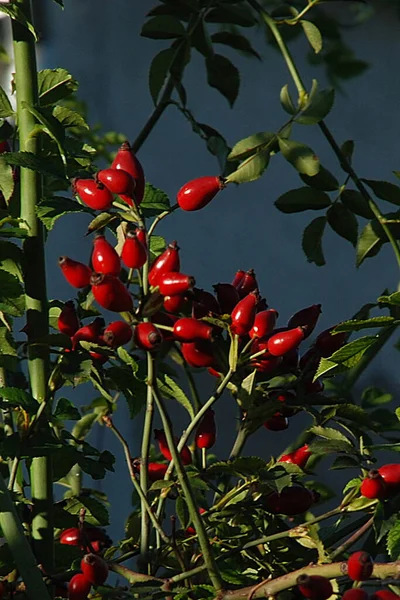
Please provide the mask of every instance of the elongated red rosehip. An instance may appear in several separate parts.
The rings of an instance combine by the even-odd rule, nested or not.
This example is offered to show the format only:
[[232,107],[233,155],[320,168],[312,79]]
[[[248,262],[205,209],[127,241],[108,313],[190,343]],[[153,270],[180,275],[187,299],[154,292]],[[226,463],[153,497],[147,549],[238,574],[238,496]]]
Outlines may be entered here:
[[379,590],[375,592],[370,596],[370,600],[399,600],[400,596],[391,591],[392,590],[382,589],[384,590]]
[[370,470],[367,477],[363,480],[360,487],[360,491],[361,495],[367,498],[372,499],[383,499],[387,497],[389,493],[389,490],[383,478],[380,474],[378,470]]
[[221,310],[221,314],[231,314],[232,311],[238,303],[240,299],[239,293],[236,288],[232,284],[226,283],[219,283],[213,286],[216,293],[217,299]]
[[342,596],[342,600],[368,600],[369,597],[367,592],[364,589],[360,588],[352,588],[347,590],[346,590]]
[[232,285],[237,288],[241,283],[246,273],[244,270],[238,270],[235,275],[231,285]]
[[293,485],[295,486],[286,487],[279,493],[274,491],[265,498],[265,504],[268,511],[274,514],[282,514],[290,516],[301,514],[309,509],[314,502],[314,494],[309,490],[301,486]]
[[164,296],[182,295],[186,293],[193,288],[195,284],[195,280],[193,276],[191,276],[176,272],[171,272],[162,274],[158,279],[159,292]]
[[[168,468],[168,465],[164,463],[154,462],[148,462],[148,476],[150,481],[152,482],[156,481],[163,480],[165,475]],[[140,473],[141,463],[140,459],[136,459],[133,463],[133,468],[135,473]]]
[[289,425],[288,419],[279,412],[278,412],[263,423],[264,427],[271,431],[279,431],[287,429]]
[[327,600],[333,593],[332,585],[328,579],[322,576],[315,575],[309,576],[305,574],[301,574],[297,579],[298,588],[304,597],[310,600]]
[[264,355],[260,357],[251,361],[251,366],[256,369],[258,373],[269,374],[276,370],[278,366],[280,366],[282,359],[281,357],[276,357],[269,355]]
[[388,490],[389,494],[397,494],[400,490],[400,464],[387,464],[379,468],[378,471],[380,475],[384,480],[386,486]]
[[259,297],[258,291],[254,290],[238,302],[231,314],[231,332],[241,337],[247,335],[251,329],[253,327],[256,313],[256,307]]
[[204,340],[200,340],[195,342],[181,344],[181,350],[184,358],[189,365],[196,368],[207,367],[212,367],[215,363],[215,358],[211,342]]
[[318,320],[321,313],[321,304],[317,304],[305,308],[295,313],[289,320],[287,326],[290,329],[292,329],[300,326],[304,328],[305,338],[309,337],[309,336],[314,330]]
[[278,316],[278,312],[273,309],[269,309],[257,313],[255,317],[254,324],[252,328],[249,332],[250,338],[262,338],[266,336],[272,332],[275,326]]
[[173,331],[175,339],[181,342],[192,342],[200,340],[211,340],[213,333],[213,327],[207,323],[193,318],[185,317],[176,321],[174,325],[174,331]]
[[[121,145],[113,162],[112,163],[111,168],[116,169],[121,169],[131,175],[135,181],[135,199],[138,206],[143,199],[145,187],[145,178],[142,165],[132,151],[129,142],[126,141]],[[122,198],[132,206],[132,200],[127,197]]]
[[89,285],[92,273],[92,270],[86,265],[82,263],[65,256],[61,256],[58,260],[58,263],[61,268],[64,276],[70,285],[76,288],[83,288]]
[[83,530],[77,527],[70,528],[63,530],[60,536],[60,543],[62,544],[74,546],[79,546],[83,549],[85,549],[87,541],[96,546],[96,551],[110,546],[112,541],[110,539],[103,529],[96,527],[84,526]]
[[237,286],[237,288],[240,298],[244,298],[248,294],[254,290],[258,289],[258,285],[255,274],[254,270],[251,269],[245,273],[241,281]]
[[59,331],[71,337],[78,331],[80,325],[75,306],[73,301],[67,301],[64,305],[62,310],[58,318],[57,325]]
[[101,183],[97,182],[93,179],[74,179],[72,182],[73,195],[78,195],[82,202],[94,210],[107,210],[111,208],[113,201],[113,194]]
[[76,331],[72,338],[72,349],[74,350],[77,348],[80,341],[94,342],[95,344],[99,339],[102,334],[105,323],[103,318],[97,316],[91,323],[83,326]]
[[214,415],[214,411],[212,409],[208,409],[200,422],[196,431],[195,438],[195,443],[198,448],[203,448],[208,449],[212,447],[215,443],[216,439],[216,427]]
[[134,341],[137,347],[147,351],[155,350],[161,344],[162,340],[162,336],[160,332],[154,324],[149,322],[147,323],[140,323],[135,327],[134,332]]
[[120,274],[121,268],[121,261],[119,256],[112,245],[107,241],[104,235],[96,235],[93,239],[93,249],[91,258],[94,271],[98,273],[102,273],[117,276]]
[[113,348],[117,348],[126,344],[132,339],[132,329],[130,325],[123,321],[116,321],[109,324],[105,329],[103,334],[103,338],[106,344]]
[[184,295],[174,295],[172,296],[165,296],[163,302],[163,306],[166,311],[172,313],[176,313],[183,312],[188,305],[189,307],[189,300],[188,296]]
[[128,231],[124,244],[122,248],[121,256],[122,260],[126,267],[133,269],[139,269],[146,263],[147,257],[147,250],[146,248],[139,239],[136,230],[134,231]]
[[81,569],[84,575],[92,584],[97,585],[102,585],[106,580],[108,576],[108,566],[106,562],[100,556],[90,553],[85,555],[81,561]]
[[317,337],[314,345],[322,357],[326,358],[332,355],[336,351],[340,349],[345,343],[349,333],[342,332],[333,335],[332,331],[336,326],[334,326],[320,333]]
[[111,275],[94,273],[91,278],[92,291],[95,299],[99,305],[108,310],[115,312],[132,312],[133,308],[133,303],[132,298],[124,284],[117,278]]
[[96,175],[96,180],[101,182],[111,193],[121,196],[122,195],[127,195],[130,199],[134,193],[135,185],[135,181],[131,175],[126,171],[122,169],[109,168],[99,171]]
[[289,352],[297,348],[304,338],[304,331],[302,327],[298,327],[296,328],[281,332],[271,336],[268,340],[268,350],[272,355],[277,356],[283,356]]
[[84,574],[79,573],[73,576],[69,582],[68,591],[68,600],[86,600],[91,588],[91,583]]
[[308,445],[305,445],[287,454],[281,456],[278,462],[288,462],[296,465],[303,469],[312,453],[308,450]]
[[170,244],[162,254],[156,258],[151,267],[148,278],[150,285],[155,287],[158,283],[160,276],[166,273],[179,272],[180,266],[179,248],[176,241],[175,241]]
[[222,179],[219,177],[204,176],[190,181],[180,188],[177,194],[177,201],[181,209],[188,211],[195,211],[203,208],[215,197],[217,193],[225,187]]
[[[159,449],[161,453],[168,461],[172,461],[172,457],[167,441],[166,436],[164,431],[162,430],[155,429],[154,432],[155,439],[157,440],[159,445]],[[185,445],[180,452],[180,456],[183,464],[188,465],[192,463],[192,457],[189,448]],[[175,438],[175,443],[178,444],[178,438]]]
[[352,553],[347,562],[347,573],[350,578],[355,581],[363,581],[367,580],[371,577],[373,570],[374,564],[372,558],[368,552],[362,551],[357,551]]

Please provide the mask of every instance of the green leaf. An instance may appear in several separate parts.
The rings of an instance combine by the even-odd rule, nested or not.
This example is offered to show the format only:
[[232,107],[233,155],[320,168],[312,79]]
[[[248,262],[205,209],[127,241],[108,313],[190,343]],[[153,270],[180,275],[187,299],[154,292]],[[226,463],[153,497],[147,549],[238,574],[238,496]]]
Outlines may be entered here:
[[355,458],[348,456],[338,456],[330,467],[331,470],[336,470],[352,468],[352,469],[360,467],[359,462],[356,458]]
[[165,374],[160,374],[158,381],[159,390],[165,397],[176,400],[178,402],[186,409],[192,420],[194,417],[194,411],[189,399],[185,393],[179,385],[169,376]]
[[115,215],[108,213],[100,213],[89,223],[88,228],[86,235],[88,235],[94,232],[99,229],[106,227],[110,222],[116,218]]
[[246,55],[250,55],[255,57],[261,60],[261,56],[253,48],[249,40],[244,36],[240,34],[227,31],[219,31],[221,32],[214,33],[211,37],[211,41],[214,43],[218,43],[226,45],[232,48],[241,52]]
[[6,327],[0,327],[0,366],[13,372],[17,371],[18,361],[18,356],[15,342],[12,335]]
[[338,364],[327,358],[322,358],[320,362],[317,370],[314,376],[313,381],[324,375],[327,376],[327,375],[332,376],[340,373],[348,371],[347,367]]
[[73,110],[64,106],[56,105],[53,110],[53,115],[61,124],[65,128],[72,128],[77,127],[87,129],[89,129],[89,127],[85,120],[80,114]]
[[198,21],[197,26],[192,30],[190,38],[192,46],[201,54],[206,57],[212,57],[214,52],[210,36],[205,25],[204,21],[202,19]]
[[257,153],[258,151],[263,150],[268,146],[269,147],[277,138],[276,134],[269,132],[259,132],[241,140],[234,145],[227,158],[231,161],[243,160]]
[[38,37],[32,23],[29,21],[22,8],[14,3],[6,3],[8,4],[0,3],[0,11],[8,15],[12,19],[20,23],[30,31],[33,36],[35,41],[37,41]]
[[240,164],[236,171],[233,171],[226,179],[227,182],[242,183],[247,183],[259,179],[268,166],[270,157],[269,150],[260,150],[248,158]]
[[166,489],[173,487],[175,485],[173,481],[167,480],[158,480],[160,481],[156,481],[151,485],[150,490],[151,491]]
[[219,7],[209,9],[206,14],[205,21],[213,23],[218,23],[238,25],[244,27],[251,27],[257,23],[257,21],[253,14],[251,9],[245,5],[241,4],[240,6],[232,3],[220,5]]
[[189,513],[186,502],[182,496],[178,496],[177,500],[176,501],[176,507],[175,505],[177,515],[181,525],[182,529],[186,529],[190,523],[190,518]]
[[281,88],[280,95],[280,101],[283,108],[287,113],[291,115],[295,115],[297,111],[297,110],[291,97],[288,84],[286,84]]
[[362,179],[373,191],[375,195],[379,198],[387,201],[400,207],[400,187],[396,185],[386,181],[374,180]]
[[324,440],[318,440],[311,443],[309,449],[312,454],[322,455],[330,453],[343,452],[347,454],[351,453],[355,454],[355,451],[351,444],[347,441],[333,440],[326,439]]
[[14,387],[5,387],[0,390],[0,397],[6,401],[11,406],[19,406],[26,411],[31,414],[37,413],[38,406],[38,402],[34,399],[32,395],[22,389]]
[[231,107],[232,107],[238,95],[240,84],[240,78],[238,69],[235,67],[229,59],[219,54],[215,54],[211,57],[207,57],[206,60],[207,80],[209,85],[219,91],[228,101]]
[[398,560],[400,557],[400,519],[397,522],[389,531],[387,539],[387,550],[390,557],[394,560]]
[[298,172],[308,175],[312,177],[318,173],[320,166],[319,160],[312,149],[302,143],[279,137],[278,139],[281,152],[288,162],[290,162]]
[[49,109],[44,108],[38,109],[26,102],[22,102],[22,106],[32,114],[42,126],[41,130],[45,133],[55,142],[61,158],[65,166],[67,165],[66,154],[63,144],[65,137],[65,133],[64,129],[59,122],[49,111]]
[[294,121],[303,125],[312,125],[317,123],[324,119],[330,112],[333,106],[335,97],[333,88],[328,90],[322,90],[314,94],[314,95],[306,105],[299,116]]
[[57,219],[66,214],[85,212],[89,212],[78,203],[68,198],[59,196],[55,197],[42,199],[36,208],[37,215],[45,226],[47,230],[51,230],[53,227]]
[[10,199],[14,190],[14,180],[12,166],[8,165],[4,158],[0,157],[0,190],[4,196],[7,203]]
[[361,407],[368,408],[383,405],[389,403],[393,400],[393,394],[383,392],[382,390],[374,386],[365,389],[362,394],[362,398]]
[[360,234],[357,245],[356,256],[356,266],[359,267],[366,258],[377,255],[382,246],[383,242],[375,222],[369,222],[364,228]]
[[328,195],[322,191],[307,187],[294,189],[289,191],[280,196],[275,202],[276,208],[284,213],[295,213],[307,210],[320,210],[329,207],[331,203]]
[[345,366],[352,367],[359,362],[359,361],[368,348],[375,343],[379,339],[375,336],[364,336],[353,341],[347,344],[332,354],[330,358],[332,362],[345,364]]
[[323,44],[322,36],[317,26],[313,23],[305,20],[301,20],[300,22],[306,37],[310,45],[313,49],[316,54],[317,54],[321,51]]
[[71,401],[66,398],[60,398],[57,403],[57,405],[54,413],[54,417],[61,420],[79,420],[81,417],[79,410],[77,409]]
[[103,503],[92,497],[84,496],[80,496],[76,498],[70,498],[64,501],[64,510],[73,515],[78,516],[82,508],[85,508],[85,522],[90,525],[103,527],[109,525],[109,515],[107,510]]
[[141,36],[153,39],[172,39],[184,36],[185,34],[185,28],[179,20],[170,15],[166,15],[164,16],[157,16],[149,19],[143,26],[141,32]]
[[25,300],[24,291],[18,277],[3,269],[0,269],[0,311],[15,317],[21,316],[24,314],[25,304]]
[[159,255],[164,251],[166,247],[166,243],[164,238],[160,236],[151,235],[150,242],[149,246],[151,254],[155,257]]
[[170,201],[166,193],[161,190],[156,188],[150,184],[146,182],[145,188],[144,197],[141,203],[140,207],[143,213],[146,218],[159,215],[161,213],[170,209]]
[[369,206],[368,201],[364,197],[359,191],[350,189],[345,189],[341,194],[341,201],[349,210],[358,215],[365,218],[370,219],[374,219],[374,214]]
[[54,104],[60,100],[64,99],[78,90],[78,83],[69,72],[61,68],[57,68],[55,69],[45,69],[38,72],[38,85],[39,97],[41,106]]
[[337,430],[332,428],[319,426],[314,426],[309,429],[309,432],[325,439],[342,441],[350,445],[352,445],[348,439],[344,434]]
[[31,169],[43,175],[49,175],[61,179],[65,179],[65,174],[62,162],[58,157],[48,157],[38,156],[30,152],[11,152],[2,154],[2,158],[9,164]]
[[400,306],[400,292],[395,292],[387,296],[382,296],[378,298],[378,302],[397,306]]
[[362,320],[349,320],[341,323],[335,327],[335,332],[358,331],[362,329],[386,326],[391,325],[396,321],[393,317],[389,316],[380,316]]
[[339,183],[333,174],[321,165],[318,173],[311,177],[304,174],[300,174],[300,177],[304,183],[313,188],[324,191],[336,191],[339,187]]
[[247,411],[251,405],[253,400],[253,393],[257,371],[255,368],[251,373],[242,380],[237,392],[236,399],[238,403],[242,410]]
[[154,103],[156,105],[161,90],[167,77],[172,62],[176,52],[173,48],[167,48],[155,55],[151,63],[149,71],[149,90]]
[[[24,274],[23,269],[23,265],[24,257],[21,248],[12,242],[0,239],[0,268],[5,271],[16,277],[20,283],[23,283]],[[18,289],[13,284],[15,291]],[[8,291],[6,297],[9,297]]]
[[356,246],[358,233],[358,223],[356,218],[353,213],[340,202],[336,201],[327,211],[327,220],[332,229],[340,236],[349,241],[354,246]]
[[307,258],[308,262],[314,263],[318,266],[323,266],[325,262],[322,245],[322,240],[326,223],[326,217],[316,217],[304,230],[302,240],[302,248]]
[[14,110],[6,93],[2,87],[0,85],[0,118],[5,118],[14,115]]

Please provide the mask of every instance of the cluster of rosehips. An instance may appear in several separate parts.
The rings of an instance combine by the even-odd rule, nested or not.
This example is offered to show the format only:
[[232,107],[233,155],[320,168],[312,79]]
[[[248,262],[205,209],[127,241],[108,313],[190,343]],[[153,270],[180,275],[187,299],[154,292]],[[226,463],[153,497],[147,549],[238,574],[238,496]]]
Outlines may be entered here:
[[362,481],[360,489],[361,495],[370,499],[377,499],[382,500],[394,496],[400,492],[400,464],[388,464],[376,469],[369,471],[368,476]]

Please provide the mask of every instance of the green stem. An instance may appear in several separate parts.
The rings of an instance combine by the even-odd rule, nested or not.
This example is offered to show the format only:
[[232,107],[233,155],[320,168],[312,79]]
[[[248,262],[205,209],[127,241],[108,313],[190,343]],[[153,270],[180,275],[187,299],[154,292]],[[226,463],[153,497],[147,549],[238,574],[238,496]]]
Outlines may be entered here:
[[153,221],[148,231],[148,237],[150,238],[160,221],[171,214],[177,209],[179,208],[179,204],[174,204],[167,210],[159,214]]
[[[26,223],[28,236],[23,244],[25,271],[24,275],[26,302],[26,312],[28,339],[28,367],[32,394],[39,403],[46,401],[49,353],[47,345],[33,346],[34,340],[44,338],[48,332],[48,319],[43,228],[36,215],[36,206],[41,196],[41,178],[33,169],[21,168],[20,175],[21,217]],[[34,39],[28,29],[13,19],[12,24],[15,66],[15,83],[17,103],[17,120],[19,132],[20,151],[29,151],[36,154],[40,151],[37,136],[29,137],[36,124],[34,117],[24,105],[38,106],[37,73]],[[31,480],[33,505],[32,534],[34,549],[37,560],[50,573],[53,569],[54,556],[53,541],[53,509],[51,457],[33,457],[31,468]],[[27,20],[31,21],[31,9],[29,0],[15,0],[15,4],[21,9]]]
[[196,502],[195,497],[185,470],[181,460],[180,454],[175,444],[171,420],[165,408],[163,401],[154,388],[153,393],[154,399],[160,414],[168,445],[170,451],[174,462],[179,482],[183,491],[191,520],[195,528],[205,564],[212,584],[218,593],[223,589],[223,585],[215,559],[213,555],[204,523],[199,513],[199,508]]
[[374,517],[372,517],[354,533],[330,554],[330,559],[333,560],[338,558],[342,554],[346,551],[358,541],[373,525],[374,521]]
[[19,571],[26,586],[27,595],[30,600],[51,600],[41,574],[37,566],[37,562],[25,535],[14,505],[8,492],[6,485],[2,476],[0,474],[0,525],[2,532],[5,537]]
[[245,426],[241,426],[239,430],[233,446],[228,460],[232,460],[240,455],[249,436],[249,431]]
[[166,581],[155,577],[133,571],[117,563],[113,562],[114,563],[109,563],[109,569],[114,572],[123,577],[132,584],[140,583],[145,582],[153,582],[157,581],[163,583]]

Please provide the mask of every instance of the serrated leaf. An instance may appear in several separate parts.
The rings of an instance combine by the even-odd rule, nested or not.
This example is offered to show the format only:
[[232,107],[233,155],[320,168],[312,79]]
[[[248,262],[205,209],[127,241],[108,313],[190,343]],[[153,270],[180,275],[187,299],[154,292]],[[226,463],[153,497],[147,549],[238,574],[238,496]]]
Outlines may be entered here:
[[373,191],[375,195],[379,198],[387,201],[400,207],[400,187],[396,185],[386,181],[374,180],[362,179]]
[[314,426],[309,429],[309,432],[325,439],[332,440],[342,441],[347,443],[351,445],[350,441],[347,438],[344,434],[337,430],[332,428],[320,426]]
[[287,161],[291,163],[298,172],[311,176],[315,175],[318,173],[320,166],[319,160],[312,149],[300,142],[279,137],[278,139],[280,151]]
[[326,117],[330,112],[333,106],[335,97],[333,88],[328,90],[322,90],[314,94],[312,98],[302,111],[299,116],[295,118],[295,122],[304,125],[312,125],[318,123]]
[[266,169],[269,163],[270,157],[269,150],[260,150],[242,162],[235,172],[230,173],[226,179],[226,182],[241,183],[247,183],[259,179]]
[[280,95],[280,101],[283,108],[288,114],[295,115],[297,111],[297,110],[291,97],[288,84],[286,84],[281,88]]
[[79,410],[77,409],[71,401],[66,398],[60,398],[57,403],[56,408],[54,412],[54,417],[61,420],[79,420],[81,417]]
[[5,387],[0,390],[0,397],[6,401],[11,406],[19,406],[28,412],[28,413],[33,414],[37,411],[38,406],[38,402],[33,398],[33,396],[24,390],[14,387]]
[[324,440],[318,440],[313,442],[309,445],[309,449],[312,454],[322,455],[330,453],[343,452],[347,454],[356,452],[349,442],[346,442],[338,440],[330,440],[326,439]]
[[368,348],[375,343],[379,339],[375,336],[364,336],[347,344],[332,354],[330,358],[331,361],[337,363],[342,363],[349,367],[353,367],[357,363]]
[[269,132],[259,132],[241,140],[234,145],[227,158],[231,161],[236,160],[244,160],[256,153],[260,150],[264,149],[266,145],[270,146],[277,138],[276,134]]
[[359,267],[367,257],[375,256],[379,251],[382,246],[383,242],[378,229],[374,222],[369,222],[364,228],[360,234],[357,244],[356,257],[356,266]]
[[394,560],[398,560],[400,556],[400,519],[389,531],[387,539],[387,550],[390,557]]
[[38,89],[40,102],[41,106],[53,104],[67,97],[78,90],[78,83],[69,72],[61,68],[57,68],[55,69],[45,69],[38,72]]
[[185,393],[179,385],[169,376],[165,374],[160,374],[158,381],[159,390],[166,398],[174,399],[182,405],[187,411],[192,419],[194,418],[194,411],[189,399]]
[[2,12],[9,16],[12,19],[18,22],[28,29],[32,35],[35,41],[37,41],[38,37],[32,23],[28,19],[22,7],[21,7],[16,4],[8,4],[0,3],[0,12]]
[[322,35],[317,26],[313,23],[305,20],[301,20],[300,22],[306,37],[310,45],[313,49],[317,55],[321,50],[323,45]]
[[207,57],[206,59],[207,81],[210,86],[218,90],[228,101],[231,107],[232,107],[239,93],[240,81],[240,77],[238,69],[235,67],[229,59],[219,54],[215,54],[211,57]]
[[355,319],[346,321],[341,323],[335,327],[335,332],[358,331],[362,329],[386,326],[393,325],[396,321],[394,317],[388,316],[380,316],[363,320],[359,320]]
[[73,110],[67,107],[56,105],[53,110],[53,115],[60,123],[64,128],[78,127],[80,128],[89,129],[89,127],[85,120],[80,114]]
[[252,373],[251,373],[242,380],[237,392],[236,399],[238,403],[242,410],[247,411],[251,404],[253,399],[253,392],[257,371],[255,368]]
[[10,165],[24,167],[38,172],[43,175],[49,175],[61,179],[65,178],[64,168],[61,160],[57,156],[49,157],[38,156],[30,152],[11,152],[2,154],[2,158]]
[[146,182],[145,188],[144,197],[141,203],[140,207],[143,213],[146,218],[156,216],[162,212],[169,210],[170,206],[170,201],[166,193]]
[[13,372],[15,372],[17,368],[18,362],[18,356],[15,342],[12,335],[6,327],[0,327],[0,366]]
[[220,31],[211,35],[211,41],[214,43],[218,43],[226,45],[247,55],[253,56],[261,60],[261,56],[256,52],[247,38],[235,32],[235,33],[227,31]]
[[369,206],[368,202],[360,192],[356,190],[346,189],[341,194],[341,200],[344,205],[355,214],[365,218],[370,219],[374,218],[374,214]]
[[155,55],[151,63],[149,71],[149,90],[154,103],[156,105],[161,90],[167,77],[172,62],[176,53],[173,48],[167,48]]
[[334,175],[320,164],[320,169],[318,173],[311,177],[304,174],[300,174],[300,177],[304,183],[313,188],[324,191],[336,191],[339,187],[339,183]]
[[14,115],[14,110],[6,93],[2,87],[0,85],[0,118],[5,118]]
[[348,456],[339,456],[337,457],[336,457],[333,463],[330,467],[331,470],[338,470],[351,468],[353,469],[359,467],[360,465],[359,461],[355,458]]
[[89,223],[88,228],[86,235],[87,235],[94,232],[99,229],[101,229],[107,226],[110,222],[116,218],[115,215],[113,215],[109,213],[100,213]]
[[8,203],[13,193],[14,189],[14,180],[12,167],[0,156],[0,190],[3,195],[6,202]]
[[175,485],[173,481],[167,480],[154,481],[150,488],[150,491],[152,491],[164,489],[168,489]]
[[152,235],[150,239],[149,249],[153,256],[157,256],[162,253],[165,249],[166,247],[166,243],[165,239],[161,236],[158,236]]
[[90,525],[97,526],[105,526],[109,525],[109,516],[107,508],[103,504],[93,497],[80,496],[76,498],[70,498],[64,501],[64,510],[70,514],[78,516],[82,508],[86,509],[85,516],[85,522]]
[[347,371],[348,369],[346,366],[340,365],[327,358],[322,358],[320,362],[317,370],[312,380],[315,381],[321,376],[326,375],[332,376]]
[[395,292],[387,296],[381,296],[378,298],[378,302],[381,303],[389,304],[397,306],[400,306],[400,292]]
[[303,187],[288,191],[279,197],[275,202],[275,206],[282,212],[286,214],[300,212],[307,210],[320,210],[329,207],[331,203],[328,195],[322,191],[307,187]]
[[340,236],[349,241],[354,246],[356,246],[358,234],[358,223],[356,218],[353,213],[340,202],[336,201],[329,209],[327,212],[327,220],[332,229]]
[[16,317],[24,315],[25,303],[24,291],[18,277],[3,269],[0,269],[0,311]]
[[361,406],[368,408],[383,405],[389,403],[393,400],[393,394],[383,392],[381,389],[374,386],[372,386],[365,389],[362,394],[362,399]]
[[89,212],[78,203],[68,198],[58,196],[56,197],[42,199],[36,208],[36,214],[45,226],[47,230],[51,230],[53,227],[57,219],[66,214],[69,214],[83,212]]
[[325,229],[326,221],[326,217],[316,217],[304,230],[302,240],[302,248],[307,258],[308,262],[314,263],[318,266],[323,266],[325,262],[322,245],[322,240]]

